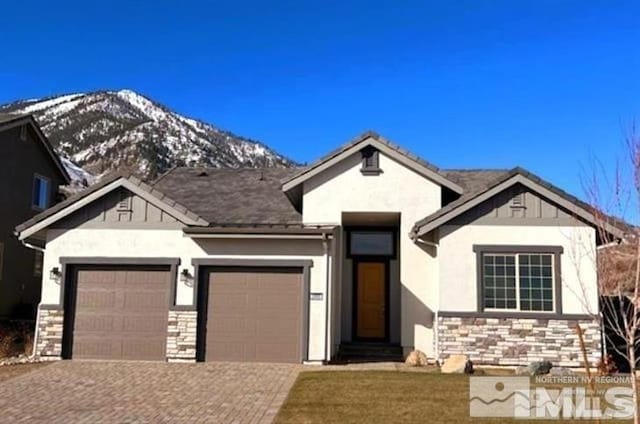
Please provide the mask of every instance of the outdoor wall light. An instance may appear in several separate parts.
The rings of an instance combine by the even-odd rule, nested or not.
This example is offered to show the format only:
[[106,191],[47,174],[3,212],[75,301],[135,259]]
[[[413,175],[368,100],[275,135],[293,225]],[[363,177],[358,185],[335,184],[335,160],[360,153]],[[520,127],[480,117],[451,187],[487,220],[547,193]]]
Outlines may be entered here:
[[58,281],[60,281],[61,277],[61,273],[59,268],[57,267],[53,267],[51,270],[49,275],[51,280]]
[[188,287],[192,287],[193,285],[193,276],[190,272],[189,269],[185,268],[186,269],[183,269],[180,275],[180,278],[181,282],[185,283]]

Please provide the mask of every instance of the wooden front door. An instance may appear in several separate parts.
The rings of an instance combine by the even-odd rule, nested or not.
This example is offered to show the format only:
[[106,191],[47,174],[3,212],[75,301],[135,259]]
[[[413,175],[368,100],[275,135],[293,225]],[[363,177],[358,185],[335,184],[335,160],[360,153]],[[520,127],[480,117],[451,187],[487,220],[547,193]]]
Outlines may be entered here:
[[386,330],[386,264],[383,262],[357,262],[356,267],[356,288],[357,298],[356,302],[357,316],[356,337],[362,339],[385,339],[387,335]]

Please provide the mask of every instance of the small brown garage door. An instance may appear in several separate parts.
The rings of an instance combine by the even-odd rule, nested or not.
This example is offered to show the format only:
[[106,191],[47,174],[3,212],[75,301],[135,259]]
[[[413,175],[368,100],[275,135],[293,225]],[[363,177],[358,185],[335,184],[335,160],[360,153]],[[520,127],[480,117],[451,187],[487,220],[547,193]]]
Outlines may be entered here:
[[278,268],[248,268],[218,268],[210,272],[209,279],[206,345],[206,360],[214,360],[255,362],[285,362],[298,363],[302,361],[302,346],[303,312],[302,307],[303,277],[300,269]]
[[76,270],[75,287],[75,310],[72,354],[74,358],[99,359],[165,360],[166,356],[166,349],[170,279],[169,267],[117,267],[89,268],[80,267]]

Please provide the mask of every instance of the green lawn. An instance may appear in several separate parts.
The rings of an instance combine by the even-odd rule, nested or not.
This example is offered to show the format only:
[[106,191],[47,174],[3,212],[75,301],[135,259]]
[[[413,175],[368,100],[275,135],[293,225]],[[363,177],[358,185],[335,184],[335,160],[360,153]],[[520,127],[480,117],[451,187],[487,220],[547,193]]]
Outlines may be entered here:
[[[511,422],[504,419],[469,419],[469,378],[465,375],[447,375],[436,373],[382,371],[315,371],[301,373],[276,419],[276,424],[301,423],[461,423],[467,422],[484,423]],[[550,420],[539,420],[530,422],[542,423],[553,422]],[[602,420],[603,424],[613,422],[612,420]],[[562,423],[573,422],[564,419]],[[519,419],[518,423],[528,422]],[[585,423],[587,420],[574,421]]]

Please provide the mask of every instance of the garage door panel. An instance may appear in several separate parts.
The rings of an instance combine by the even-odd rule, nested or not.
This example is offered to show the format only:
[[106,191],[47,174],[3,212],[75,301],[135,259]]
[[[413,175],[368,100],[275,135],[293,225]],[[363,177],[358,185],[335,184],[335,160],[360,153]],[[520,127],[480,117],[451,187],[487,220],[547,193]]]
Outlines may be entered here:
[[103,267],[102,269],[78,270],[76,277],[76,306],[74,322],[73,353],[74,358],[163,360],[166,356],[166,333],[167,335],[170,272],[167,268],[160,270],[152,270],[141,267]]
[[301,356],[303,315],[302,304],[303,282],[300,270],[239,268],[232,271],[214,270],[209,274],[208,308],[207,319],[206,356],[208,360],[252,361],[267,362],[301,362]]
[[113,332],[118,326],[116,322],[119,318],[112,315],[84,314],[80,316],[76,315],[75,325],[74,328],[76,336],[84,332]]
[[256,346],[256,357],[260,357],[263,362],[298,362],[298,355],[291,352],[283,351],[281,343],[257,343]]
[[169,300],[167,296],[168,293],[162,292],[158,292],[156,288],[156,291],[141,291],[127,292],[124,294],[123,305],[123,309],[127,310],[141,308],[147,311],[150,310],[166,310],[167,306]]
[[95,290],[83,291],[78,293],[77,298],[77,303],[83,305],[83,308],[92,308],[97,309],[114,308],[116,305],[116,292],[111,290],[103,290],[101,291]]

